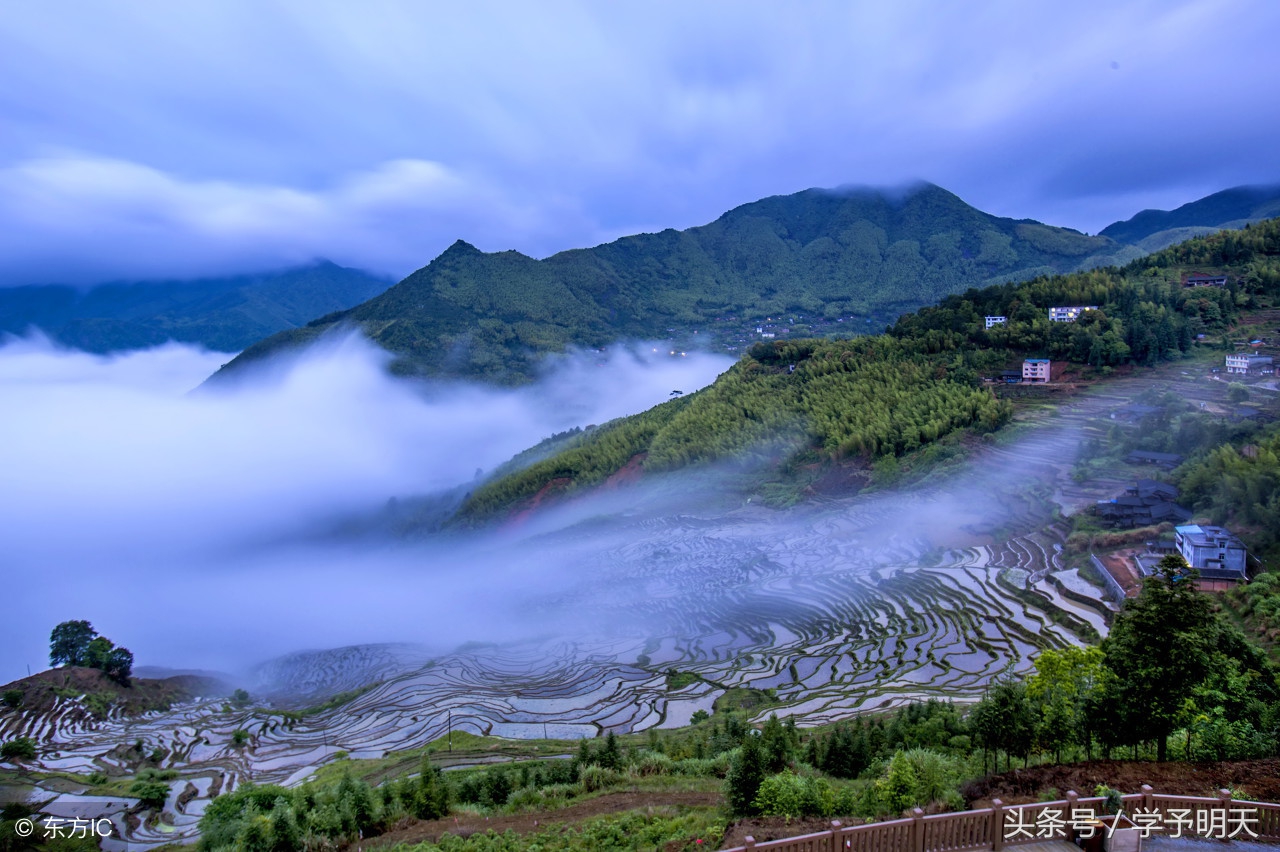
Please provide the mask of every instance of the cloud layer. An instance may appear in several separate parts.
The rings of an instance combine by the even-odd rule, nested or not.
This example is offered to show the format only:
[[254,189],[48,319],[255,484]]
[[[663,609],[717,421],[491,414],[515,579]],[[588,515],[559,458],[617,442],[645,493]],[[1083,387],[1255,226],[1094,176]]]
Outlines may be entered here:
[[[130,3],[62,9],[31,5],[10,11],[0,32],[0,284],[197,274],[288,264],[317,257],[402,275],[423,264],[458,237],[491,251],[514,248],[539,256],[637,231],[700,224],[739,203],[808,187],[933,180],[986,210],[1094,230],[1147,206],[1171,207],[1229,185],[1277,180],[1279,115],[1264,106],[1280,75],[1270,37],[1280,23],[1280,8],[1263,0],[1102,3],[1047,7],[1005,1],[974,5],[818,3],[796,10],[765,3],[617,6],[567,2],[537,5],[493,3],[457,7],[281,2],[270,6],[236,1],[165,5]],[[1205,61],[1228,44],[1231,61]]]
[[[173,345],[111,358],[61,351],[38,339],[0,346],[0,464],[6,483],[0,494],[0,559],[11,608],[0,631],[0,683],[45,665],[48,631],[59,621],[86,617],[105,635],[132,648],[142,662],[185,665],[242,663],[304,646],[434,636],[414,628],[422,609],[451,587],[456,558],[392,545],[315,545],[313,536],[339,520],[380,510],[390,498],[422,494],[472,481],[477,468],[489,469],[553,432],[610,419],[664,401],[673,389],[695,390],[728,366],[729,358],[708,355],[648,360],[620,351],[604,362],[596,352],[561,359],[537,385],[510,392],[459,384],[422,388],[385,377],[385,355],[357,337],[307,355],[282,374],[215,393],[186,394],[226,356]],[[458,596],[483,593],[464,570],[456,579]],[[495,634],[504,620],[493,611]]]

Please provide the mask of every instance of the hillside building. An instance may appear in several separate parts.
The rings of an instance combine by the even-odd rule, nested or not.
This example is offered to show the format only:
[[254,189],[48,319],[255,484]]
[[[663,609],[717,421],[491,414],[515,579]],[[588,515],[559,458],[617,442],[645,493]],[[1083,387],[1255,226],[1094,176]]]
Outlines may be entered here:
[[1225,357],[1226,373],[1244,375],[1269,373],[1274,369],[1272,356],[1245,352],[1230,354]]
[[1050,369],[1051,363],[1049,359],[1027,359],[1023,361],[1022,372],[1022,380],[1025,382],[1037,382],[1044,383],[1050,381]]
[[1226,286],[1228,277],[1224,276],[1197,274],[1191,274],[1184,277],[1183,284],[1186,287],[1199,287],[1208,286],[1221,288]]
[[1125,463],[1134,465],[1145,464],[1152,464],[1171,470],[1181,464],[1184,460],[1181,455],[1169,453],[1136,450],[1129,453],[1125,458]]
[[1130,528],[1168,522],[1184,525],[1192,516],[1191,511],[1175,503],[1180,493],[1176,486],[1149,479],[1138,479],[1134,486],[1112,500],[1098,502],[1095,507],[1095,513],[1102,522],[1116,528]]
[[1084,311],[1091,310],[1099,310],[1098,306],[1060,306],[1056,307],[1049,307],[1048,312],[1049,320],[1053,322],[1075,322]]
[[1230,579],[1247,580],[1246,569],[1246,551],[1242,542],[1222,526],[1194,525],[1175,526],[1175,543],[1180,555],[1206,579]]
[[996,325],[1005,324],[1007,323],[1007,316],[985,316],[985,328],[989,329]]

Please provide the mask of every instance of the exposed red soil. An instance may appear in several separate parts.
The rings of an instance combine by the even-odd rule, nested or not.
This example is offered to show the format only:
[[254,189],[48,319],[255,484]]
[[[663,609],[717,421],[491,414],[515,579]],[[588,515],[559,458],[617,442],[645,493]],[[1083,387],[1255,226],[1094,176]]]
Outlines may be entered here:
[[634,456],[621,468],[609,476],[597,489],[603,491],[614,490],[621,486],[627,486],[639,481],[643,475],[642,465],[648,453],[639,453]]
[[1136,597],[1141,587],[1137,573],[1134,569],[1131,558],[1132,551],[1121,551],[1114,553],[1106,554],[1099,557],[1104,566],[1125,592],[1126,597]]
[[545,503],[551,502],[572,484],[572,479],[565,477],[561,477],[549,481],[532,497],[518,509],[512,512],[505,525],[512,528],[518,527],[525,522]]
[[1241,790],[1246,798],[1257,801],[1280,801],[1280,758],[1198,763],[1169,762],[1162,764],[1138,761],[1095,761],[1084,763],[1033,767],[990,776],[967,784],[962,791],[971,808],[989,807],[993,798],[1000,798],[1006,805],[1038,801],[1044,792],[1052,788],[1062,797],[1071,789],[1083,795],[1092,795],[1097,785],[1104,784],[1125,793],[1138,793],[1142,784],[1149,784],[1156,792],[1177,795],[1214,796],[1222,788]]
[[593,817],[640,809],[675,809],[693,807],[717,807],[723,804],[722,794],[712,792],[646,792],[629,791],[607,794],[575,803],[559,810],[489,817],[461,814],[438,820],[403,820],[386,833],[362,842],[362,848],[385,847],[400,843],[411,844],[437,840],[446,833],[463,837],[493,831],[500,834],[509,831],[521,834],[534,832],[551,825],[579,822]]

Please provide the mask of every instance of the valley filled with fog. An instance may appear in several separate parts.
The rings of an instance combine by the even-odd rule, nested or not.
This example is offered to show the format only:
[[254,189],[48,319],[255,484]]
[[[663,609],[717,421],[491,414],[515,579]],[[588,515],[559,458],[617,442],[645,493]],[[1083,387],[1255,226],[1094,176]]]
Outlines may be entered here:
[[[341,753],[364,758],[422,745],[452,729],[514,737],[575,737],[680,725],[728,695],[766,695],[772,710],[812,725],[932,696],[972,699],[999,673],[1026,671],[1038,649],[1080,643],[1082,630],[1106,631],[1100,611],[1064,597],[1059,589],[1082,584],[1060,561],[1066,527],[1054,514],[1100,496],[1079,491],[1068,476],[1088,419],[1116,403],[1123,384],[1029,416],[1018,438],[982,448],[950,474],[909,488],[816,499],[786,510],[761,506],[735,487],[750,471],[728,466],[658,477],[577,497],[518,522],[486,529],[395,535],[358,521],[386,511],[387,501],[459,488],[551,433],[606,420],[708,384],[730,362],[711,355],[670,356],[645,347],[575,354],[551,364],[538,384],[514,390],[408,383],[385,376],[385,357],[359,338],[349,338],[231,386],[193,390],[223,357],[174,345],[109,359],[62,351],[36,339],[0,347],[0,394],[8,417],[0,462],[11,473],[1,509],[7,574],[17,586],[15,613],[3,626],[4,670],[12,678],[43,666],[48,630],[63,620],[82,618],[134,651],[138,665],[225,671],[259,700],[242,709],[212,697],[139,718],[86,719],[73,701],[50,713],[17,716],[0,733],[57,744],[41,765],[76,772],[115,767],[117,746],[140,738],[182,774],[171,786],[178,829],[190,832],[209,797],[246,780],[296,782]],[[287,720],[271,708],[308,706],[357,688],[361,695],[321,714]],[[122,836],[147,844],[166,839],[122,825]],[[252,749],[232,745],[235,731],[253,732]]]
[[[6,485],[0,492],[0,553],[13,610],[0,627],[0,681],[46,667],[48,630],[66,619],[86,619],[133,650],[140,664],[239,671],[276,653],[370,641],[407,640],[447,646],[500,633],[505,621],[484,599],[485,585],[445,552],[407,548],[393,541],[352,545],[333,542],[330,532],[348,520],[383,511],[390,499],[425,495],[461,486],[553,433],[630,414],[709,383],[732,362],[724,356],[656,354],[651,347],[580,353],[551,361],[538,384],[510,391],[465,384],[413,385],[387,377],[385,353],[355,337],[337,341],[230,387],[194,390],[229,356],[174,344],[106,358],[57,348],[42,339],[10,340],[0,347],[0,464]],[[483,614],[458,614],[477,606]]]

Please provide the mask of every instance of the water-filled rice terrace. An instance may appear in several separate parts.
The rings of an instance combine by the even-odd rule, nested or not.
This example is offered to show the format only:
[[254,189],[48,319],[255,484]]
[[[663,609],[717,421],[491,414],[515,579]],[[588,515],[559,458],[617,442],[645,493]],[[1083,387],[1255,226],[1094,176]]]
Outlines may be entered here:
[[[1054,507],[1096,499],[1072,484],[1068,474],[1092,415],[1126,401],[1110,393],[1090,395],[1046,413],[1016,442],[984,448],[962,471],[936,483],[896,492],[822,501],[784,512],[748,504],[728,511],[635,514],[526,537],[515,550],[521,555],[553,553],[575,582],[532,593],[526,605],[564,627],[537,638],[439,653],[411,645],[370,646],[292,655],[258,670],[265,682],[314,701],[354,687],[374,685],[342,706],[294,719],[266,707],[236,708],[224,699],[203,699],[141,717],[90,720],[76,699],[64,699],[48,714],[7,713],[0,717],[0,740],[27,735],[43,744],[38,764],[47,770],[127,776],[135,742],[166,753],[160,767],[177,770],[162,821],[146,824],[130,811],[133,801],[63,794],[44,809],[55,814],[106,813],[127,841],[148,847],[190,836],[209,798],[247,781],[297,784],[341,751],[359,759],[420,746],[454,729],[515,738],[568,738],[685,725],[697,710],[717,711],[744,694],[761,701],[756,718],[775,712],[809,726],[929,697],[971,701],[999,673],[1027,671],[1037,650],[1080,642],[1085,625],[1105,633],[1104,605],[1093,607],[1064,596],[1048,577],[1062,572],[1070,589],[1092,588],[1063,568],[1062,545],[1066,530]],[[246,746],[232,744],[238,729],[251,735]]]

